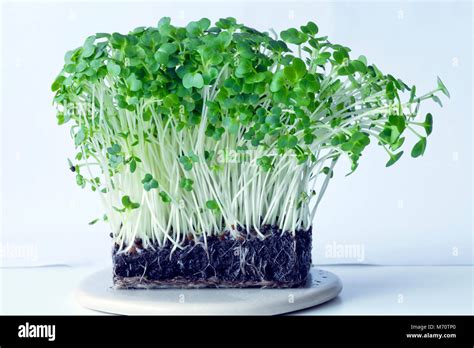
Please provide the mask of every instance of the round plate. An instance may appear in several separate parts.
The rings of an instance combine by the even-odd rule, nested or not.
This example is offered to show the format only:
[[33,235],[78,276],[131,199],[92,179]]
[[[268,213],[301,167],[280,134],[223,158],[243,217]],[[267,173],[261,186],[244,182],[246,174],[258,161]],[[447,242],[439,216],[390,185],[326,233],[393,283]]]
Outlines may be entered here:
[[109,313],[125,315],[273,315],[291,312],[311,307],[328,301],[336,297],[342,289],[342,283],[335,274],[312,267],[307,285],[301,288],[279,289],[267,289],[243,288],[239,289],[225,288],[181,289],[154,289],[150,290],[136,289],[112,289],[112,278],[111,269],[102,270],[91,275],[81,282],[75,296],[81,305],[90,309]]

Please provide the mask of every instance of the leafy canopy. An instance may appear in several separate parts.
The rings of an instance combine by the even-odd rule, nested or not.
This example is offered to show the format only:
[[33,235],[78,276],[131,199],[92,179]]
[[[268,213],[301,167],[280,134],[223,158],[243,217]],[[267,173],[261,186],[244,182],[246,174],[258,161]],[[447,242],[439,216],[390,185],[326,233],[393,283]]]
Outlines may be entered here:
[[[220,19],[213,27],[207,18],[192,22],[185,27],[174,27],[167,17],[161,19],[156,27],[138,28],[126,35],[117,33],[109,34],[100,33],[87,38],[83,46],[67,53],[63,70],[52,85],[56,103],[74,102],[95,84],[102,83],[113,85],[116,91],[114,103],[120,108],[132,111],[151,101],[161,104],[159,112],[162,117],[179,117],[183,127],[199,126],[203,104],[202,89],[219,84],[215,98],[205,101],[209,116],[206,135],[218,140],[225,131],[234,134],[241,132],[251,146],[269,145],[276,140],[278,149],[310,153],[311,144],[320,138],[318,130],[324,125],[330,126],[321,145],[336,147],[338,152],[348,154],[355,167],[371,135],[388,151],[390,157],[389,166],[399,157],[394,152],[399,147],[403,132],[417,114],[402,112],[401,93],[413,91],[403,81],[382,73],[376,66],[367,64],[365,57],[350,58],[350,48],[329,42],[326,37],[318,37],[318,27],[312,21],[298,28],[292,28],[282,31],[279,39],[240,24],[233,18]],[[351,121],[359,111],[363,99],[363,110],[380,110],[380,115],[372,118],[369,123]],[[94,134],[81,127],[75,135],[75,144],[80,145]],[[415,158],[423,153],[426,137],[422,137],[411,153]],[[115,167],[124,162],[118,152],[109,154],[110,166]],[[290,49],[290,45],[297,45],[308,54],[304,57],[297,57]],[[439,77],[437,90],[449,97],[449,92]],[[192,168],[192,161],[185,157],[179,159],[186,170]],[[415,105],[424,99],[413,95],[405,106]],[[58,117],[63,124],[75,116],[60,113]],[[432,128],[431,117],[423,125],[428,136]],[[428,97],[440,103],[439,98],[433,93]],[[350,96],[356,94],[364,97],[359,101]],[[262,168],[269,168],[262,159]],[[311,117],[320,111],[318,118]]]

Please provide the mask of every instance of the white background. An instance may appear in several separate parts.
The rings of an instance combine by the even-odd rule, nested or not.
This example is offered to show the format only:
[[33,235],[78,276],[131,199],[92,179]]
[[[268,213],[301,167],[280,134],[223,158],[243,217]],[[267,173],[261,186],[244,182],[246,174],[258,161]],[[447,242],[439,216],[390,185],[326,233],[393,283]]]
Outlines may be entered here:
[[[332,41],[352,47],[354,56],[364,54],[384,71],[401,78],[409,84],[416,84],[420,93],[436,87],[436,75],[440,76],[448,87],[452,96],[443,109],[430,102],[421,110],[435,115],[434,130],[423,158],[415,160],[406,155],[393,167],[385,168],[386,154],[374,144],[366,152],[356,173],[346,178],[349,167],[340,162],[315,220],[314,263],[421,264],[472,264],[472,115],[472,4],[468,2],[309,2],[222,2],[103,2],[3,2],[1,22],[2,34],[0,160],[1,236],[0,262],[7,266],[23,265],[106,263],[111,255],[107,225],[88,226],[87,222],[103,214],[95,193],[79,189],[65,159],[74,154],[67,126],[57,127],[50,85],[61,68],[65,52],[80,45],[87,36],[99,32],[126,32],[138,26],[155,25],[161,16],[171,16],[174,24],[182,25],[205,16],[213,20],[230,15],[249,26],[262,30],[273,28],[278,31],[313,20],[318,24],[321,34],[329,36]],[[357,246],[362,254],[333,258],[329,253],[334,245]],[[408,142],[407,155],[413,142]]]

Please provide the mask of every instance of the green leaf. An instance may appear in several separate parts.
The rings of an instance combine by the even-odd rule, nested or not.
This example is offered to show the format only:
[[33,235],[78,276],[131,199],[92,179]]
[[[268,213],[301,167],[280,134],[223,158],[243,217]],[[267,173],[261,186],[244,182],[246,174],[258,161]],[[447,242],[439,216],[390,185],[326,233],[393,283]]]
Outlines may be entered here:
[[121,199],[121,201],[124,207],[128,206],[131,202],[130,198],[127,194],[125,197],[124,195]]
[[204,85],[203,76],[199,73],[186,73],[183,78],[183,86],[188,89],[192,88],[194,87],[199,89],[203,87]]
[[84,127],[81,127],[77,133],[75,134],[74,138],[74,142],[76,147],[80,145],[84,142],[86,135],[86,131]]
[[202,19],[196,22],[191,22],[186,26],[186,30],[189,35],[192,36],[197,36],[201,34],[201,33],[209,28],[210,24],[210,23],[209,19],[205,18]]
[[314,61],[314,64],[319,65],[324,65],[328,60],[331,56],[332,55],[328,52],[321,52]]
[[168,94],[163,100],[163,106],[170,108],[174,107],[179,106],[179,99],[177,95],[173,94]]
[[412,86],[410,93],[410,96],[409,103],[412,103],[414,100],[416,96],[416,86]]
[[93,225],[97,223],[97,222],[101,219],[97,218],[93,220],[88,223],[88,225]]
[[253,73],[254,69],[250,61],[243,59],[242,59],[237,67],[235,71],[236,76],[240,78],[244,77],[252,73]]
[[165,191],[161,191],[159,194],[163,203],[169,203],[171,202],[171,198],[170,197]]
[[82,57],[87,58],[91,57],[94,53],[95,49],[95,46],[93,44],[89,44],[83,47]]
[[425,118],[425,120],[423,126],[426,132],[427,136],[428,136],[432,133],[433,127],[433,118],[431,113],[428,113]]
[[173,54],[174,53],[178,50],[178,47],[176,43],[165,43],[161,45],[161,47],[157,50],[163,52],[169,55]]
[[109,160],[110,166],[114,169],[118,168],[118,167],[123,161],[123,156],[119,155],[109,155]]
[[171,18],[169,17],[162,17],[159,21],[157,27],[160,28],[164,27],[169,26],[171,22]]
[[209,19],[207,18],[201,18],[197,23],[200,29],[203,31],[207,30],[210,27],[211,23]]
[[433,96],[431,97],[433,101],[437,103],[440,107],[443,107],[443,105],[439,97],[435,95],[431,95]]
[[318,92],[320,88],[320,83],[318,79],[313,75],[312,74],[308,74],[304,76],[304,77],[300,82],[300,87],[307,92]]
[[289,43],[293,44],[300,45],[305,42],[308,38],[307,34],[300,32],[296,29],[295,28],[291,28],[289,29],[281,32],[280,35],[281,39]]
[[293,135],[285,135],[280,137],[277,143],[277,146],[280,148],[294,148],[297,144],[297,137]]
[[265,80],[265,79],[267,75],[265,73],[261,72],[262,73],[258,73],[248,76],[245,80],[246,83],[251,84],[259,83]]
[[124,208],[124,209],[129,210],[131,210],[136,209],[140,207],[140,204],[138,203],[133,202],[128,195],[124,195],[123,197],[122,195],[121,201]]
[[153,176],[151,174],[147,173],[146,175],[145,173],[144,180],[143,178],[142,183],[148,182],[152,180],[153,178]]
[[402,151],[396,154],[391,154],[390,156],[390,160],[386,163],[386,167],[389,167],[397,162],[402,156],[404,152]]
[[349,56],[346,50],[342,49],[341,49],[333,52],[333,57],[335,61],[339,64],[342,64],[344,60],[349,58]]
[[391,147],[392,150],[395,151],[400,148],[403,144],[405,140],[405,138],[401,137],[400,137],[395,144],[392,144]]
[[386,95],[389,100],[394,100],[395,98],[395,87],[393,82],[391,80],[386,86]]
[[112,144],[112,146],[108,148],[107,147],[107,152],[112,155],[116,155],[120,153],[121,151],[121,146],[119,144],[115,143],[116,144]]
[[302,32],[312,36],[315,36],[318,32],[318,27],[315,23],[310,21],[305,26],[301,26],[300,28]]
[[298,78],[302,78],[306,73],[307,72],[306,67],[306,65],[302,59],[298,58],[294,58],[292,62],[292,67],[293,67]]
[[209,200],[207,201],[206,202],[206,206],[208,209],[216,211],[219,210],[219,206],[217,202],[214,200]]
[[151,190],[151,189],[155,189],[158,188],[159,184],[158,184],[157,180],[155,180],[151,174],[147,173],[144,177],[141,182],[142,182],[144,188],[147,192]]
[[195,154],[192,152],[191,151],[188,155],[188,156],[191,160],[192,162],[197,163],[199,161],[199,157]]
[[165,43],[161,45],[159,49],[155,52],[154,57],[157,63],[164,65],[168,64],[171,55],[177,51],[178,47],[175,43]]
[[87,69],[87,65],[84,61],[80,61],[77,66],[76,68],[76,72],[82,72],[86,70]]
[[324,167],[321,171],[323,173],[327,175],[330,174],[330,178],[332,178],[334,174],[334,171],[332,170],[328,167]]
[[438,89],[449,98],[450,98],[450,94],[448,90],[442,81],[438,76],[437,79]]
[[136,171],[137,163],[135,159],[132,159],[130,162],[129,166],[131,174],[132,173],[134,173]]
[[57,77],[51,86],[51,90],[54,92],[60,89],[62,85],[63,81],[64,83],[65,77],[61,75]]
[[216,24],[217,27],[223,29],[229,29],[235,26],[236,25],[236,21],[235,18],[229,17],[225,18],[222,18],[217,21]]
[[289,136],[288,137],[288,142],[287,147],[292,149],[296,147],[298,140],[296,136],[292,135],[291,135]]
[[268,171],[273,168],[272,161],[272,160],[270,157],[266,156],[262,156],[261,158],[257,159],[257,163],[264,171]]
[[64,67],[64,71],[68,73],[74,73],[76,70],[76,65],[74,64],[69,64]]
[[168,54],[165,52],[159,50],[155,53],[154,57],[156,62],[162,65],[166,65],[168,63],[169,59],[169,54]]
[[183,168],[187,171],[188,171],[192,170],[193,166],[193,162],[191,158],[187,156],[182,156],[179,158],[179,162],[183,165]]
[[415,158],[423,155],[425,151],[426,147],[426,139],[427,138],[423,137],[416,143],[412,149],[411,154],[411,156]]
[[110,60],[107,64],[107,70],[111,75],[116,77],[120,75],[121,70],[120,66],[111,61]]
[[389,123],[397,128],[398,132],[401,133],[405,130],[406,124],[404,116],[398,115],[391,115],[387,118],[389,119]]
[[282,70],[278,70],[273,76],[272,81],[270,85],[270,91],[274,93],[279,91],[283,88],[284,84],[284,71]]
[[79,174],[77,174],[76,177],[76,184],[79,186],[84,187],[86,182],[85,181],[83,176]]
[[286,79],[292,83],[296,82],[297,78],[297,75],[295,69],[291,66],[286,66],[284,69],[284,74]]
[[136,92],[142,89],[143,84],[142,83],[136,76],[135,74],[131,74],[127,79],[127,82],[131,91]]
[[239,122],[235,119],[228,117],[224,117],[222,123],[223,127],[230,133],[233,134],[237,134],[239,129]]
[[192,179],[184,178],[183,177],[180,181],[180,187],[189,192],[193,190],[193,183],[194,183]]
[[305,144],[309,145],[312,144],[315,138],[316,137],[312,134],[305,134],[304,136],[304,140]]
[[68,87],[69,87],[73,84],[74,80],[73,81],[73,76],[68,76],[63,82],[63,86]]
[[331,145],[335,146],[344,143],[346,140],[346,135],[345,137],[344,133],[337,133],[339,134],[335,134],[331,140]]
[[354,60],[352,61],[351,61],[350,65],[352,65],[355,70],[356,71],[364,74],[367,72],[367,68],[365,64],[359,60]]

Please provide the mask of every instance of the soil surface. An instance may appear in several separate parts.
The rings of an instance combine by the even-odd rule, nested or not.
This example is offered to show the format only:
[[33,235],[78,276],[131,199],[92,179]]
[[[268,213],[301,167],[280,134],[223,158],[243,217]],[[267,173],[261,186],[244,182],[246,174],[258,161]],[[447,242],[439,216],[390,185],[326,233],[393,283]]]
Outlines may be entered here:
[[208,287],[296,287],[305,285],[311,264],[311,229],[296,231],[294,236],[288,232],[283,232],[276,227],[267,225],[261,231],[267,235],[263,240],[257,237],[253,231],[241,230],[241,238],[236,239],[227,233],[220,236],[207,237],[207,249],[202,239],[197,242],[190,240],[183,245],[183,249],[177,249],[172,252],[172,245],[168,244],[161,247],[157,245],[152,248],[143,249],[140,240],[136,241],[130,252],[119,252],[116,245],[113,252],[114,284],[115,288],[157,288],[176,287],[185,288]]

